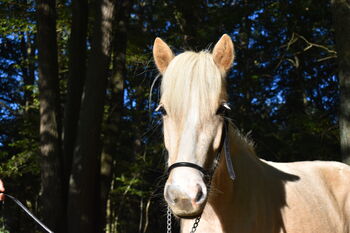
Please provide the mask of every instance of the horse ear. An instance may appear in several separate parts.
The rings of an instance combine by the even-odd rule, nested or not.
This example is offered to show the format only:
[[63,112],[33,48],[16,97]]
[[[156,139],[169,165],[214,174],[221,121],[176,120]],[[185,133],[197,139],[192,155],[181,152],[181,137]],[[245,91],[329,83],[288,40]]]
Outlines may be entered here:
[[173,53],[172,52],[168,45],[161,39],[157,37],[154,42],[153,51],[153,55],[155,63],[159,71],[163,74],[171,61],[174,57]]
[[234,48],[233,43],[230,37],[226,34],[224,34],[216,44],[213,50],[213,59],[214,61],[218,67],[226,72],[231,66],[233,62],[234,58]]

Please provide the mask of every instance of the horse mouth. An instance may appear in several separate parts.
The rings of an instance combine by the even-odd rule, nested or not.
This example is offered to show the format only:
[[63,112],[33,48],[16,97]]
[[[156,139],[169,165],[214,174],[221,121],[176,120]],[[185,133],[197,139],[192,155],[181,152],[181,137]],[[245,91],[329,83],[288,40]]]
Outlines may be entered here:
[[190,208],[179,208],[179,206],[174,205],[170,205],[172,212],[176,217],[186,219],[193,219],[197,217],[201,216],[202,213],[204,208],[204,205],[199,206],[195,207],[191,206]]
[[174,214],[176,217],[184,219],[194,219],[201,216],[202,212],[201,212],[197,214],[193,214],[185,215],[187,214],[183,215],[178,215]]

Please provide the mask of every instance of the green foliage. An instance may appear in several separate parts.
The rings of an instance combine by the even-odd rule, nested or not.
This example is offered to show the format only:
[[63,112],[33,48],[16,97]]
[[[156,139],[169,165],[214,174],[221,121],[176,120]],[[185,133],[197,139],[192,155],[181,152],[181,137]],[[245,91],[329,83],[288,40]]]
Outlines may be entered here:
[[[22,176],[29,173],[36,176],[40,174],[40,170],[37,162],[38,156],[38,146],[36,141],[32,139],[24,138],[21,140],[16,141],[9,145],[12,149],[21,151],[23,151],[19,153],[9,157],[6,163],[0,168],[0,172],[3,177],[9,177],[16,178],[16,176]],[[0,157],[8,157],[4,152]]]
[[[10,233],[10,231],[6,229],[5,228],[4,226],[0,226],[0,233]],[[0,222],[1,224],[4,220],[4,219],[0,217]]]
[[3,36],[24,34],[27,32],[36,32],[36,26],[33,20],[35,16],[34,5],[34,0],[23,1],[23,0],[18,1],[6,0],[2,0],[0,4],[0,15],[3,17],[0,17],[0,35]]

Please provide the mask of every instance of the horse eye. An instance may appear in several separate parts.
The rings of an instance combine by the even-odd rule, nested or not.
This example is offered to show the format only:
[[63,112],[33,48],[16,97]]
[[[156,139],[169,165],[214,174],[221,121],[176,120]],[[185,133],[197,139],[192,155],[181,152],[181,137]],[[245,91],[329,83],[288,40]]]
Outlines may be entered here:
[[224,115],[225,111],[226,113],[226,108],[222,106],[220,106],[217,110],[216,115]]
[[217,110],[216,115],[224,115],[228,110],[232,110],[231,109],[227,103],[223,103],[222,106],[221,104]]
[[168,115],[167,114],[167,113],[163,106],[161,105],[159,105],[156,109],[156,111],[160,113],[164,116]]

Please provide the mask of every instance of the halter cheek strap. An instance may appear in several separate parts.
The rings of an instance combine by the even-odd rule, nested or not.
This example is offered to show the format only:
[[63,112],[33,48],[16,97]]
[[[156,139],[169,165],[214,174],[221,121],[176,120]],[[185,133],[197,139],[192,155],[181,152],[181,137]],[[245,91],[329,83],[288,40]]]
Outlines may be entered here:
[[227,169],[230,178],[233,182],[235,180],[236,176],[235,171],[234,173],[232,158],[230,152],[229,142],[228,131],[228,123],[226,119],[225,118],[224,125],[224,129],[226,137],[225,136],[224,145],[224,152],[226,161]]

